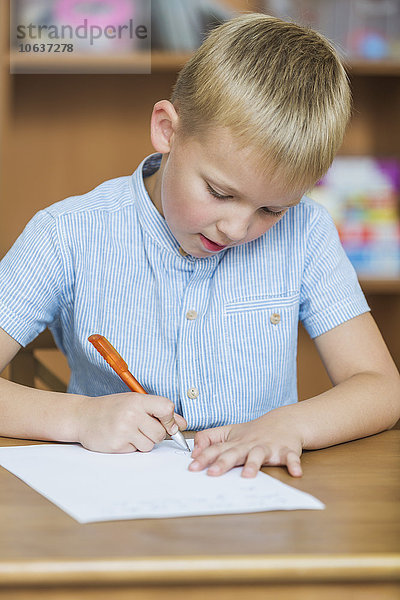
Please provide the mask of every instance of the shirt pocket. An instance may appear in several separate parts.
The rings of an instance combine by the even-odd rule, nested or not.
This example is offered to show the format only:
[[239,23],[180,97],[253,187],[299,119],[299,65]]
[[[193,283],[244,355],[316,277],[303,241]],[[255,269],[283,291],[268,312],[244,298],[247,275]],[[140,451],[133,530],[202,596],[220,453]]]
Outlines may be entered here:
[[231,392],[237,400],[242,413],[239,420],[248,420],[253,419],[278,406],[295,402],[297,398],[296,365],[297,339],[299,308],[299,292],[295,291],[275,296],[252,297],[226,302],[224,309],[225,345]]

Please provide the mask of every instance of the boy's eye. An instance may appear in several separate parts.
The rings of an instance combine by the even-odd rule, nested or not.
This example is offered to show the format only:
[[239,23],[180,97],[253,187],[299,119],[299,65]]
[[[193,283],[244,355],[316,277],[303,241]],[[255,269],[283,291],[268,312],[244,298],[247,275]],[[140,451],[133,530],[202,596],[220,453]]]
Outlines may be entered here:
[[217,192],[207,183],[207,188],[210,194],[215,197],[221,199],[228,199],[233,197],[229,195],[222,195]]
[[[233,198],[233,196],[229,195],[224,195],[220,194],[213,189],[208,183],[206,183],[207,187],[208,190],[211,195],[221,200]],[[278,212],[275,212],[266,207],[264,207],[260,210],[265,214],[271,215],[275,217],[279,217],[279,216],[283,215],[286,209],[284,209]]]
[[282,216],[286,209],[284,209],[278,212],[272,211],[268,208],[267,207],[263,207],[262,210],[265,214],[271,215],[277,217]]

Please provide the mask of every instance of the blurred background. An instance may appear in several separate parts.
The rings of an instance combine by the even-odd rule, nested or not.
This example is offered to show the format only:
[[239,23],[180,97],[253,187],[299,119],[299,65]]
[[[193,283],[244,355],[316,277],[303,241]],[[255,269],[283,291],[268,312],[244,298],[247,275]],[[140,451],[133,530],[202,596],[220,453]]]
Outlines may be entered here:
[[[333,42],[343,59],[350,79],[354,105],[352,119],[339,154],[328,173],[310,194],[330,210],[346,250],[358,273],[372,311],[399,368],[400,364],[400,239],[399,216],[400,170],[400,0],[128,0],[0,0],[0,192],[1,196],[0,257],[4,255],[30,218],[40,209],[68,196],[87,192],[104,180],[132,173],[143,158],[153,151],[148,132],[153,103],[163,98],[169,98],[177,73],[209,29],[241,12],[263,12],[308,25],[320,31]],[[331,386],[312,343],[300,327],[299,342],[299,397],[309,397]],[[35,356],[65,382],[68,378],[68,367],[63,356],[46,347],[35,350]],[[71,40],[71,28],[80,26],[80,35]],[[22,372],[32,368],[32,361],[19,367]],[[35,379],[35,386],[48,386]],[[8,368],[2,376],[11,376]]]

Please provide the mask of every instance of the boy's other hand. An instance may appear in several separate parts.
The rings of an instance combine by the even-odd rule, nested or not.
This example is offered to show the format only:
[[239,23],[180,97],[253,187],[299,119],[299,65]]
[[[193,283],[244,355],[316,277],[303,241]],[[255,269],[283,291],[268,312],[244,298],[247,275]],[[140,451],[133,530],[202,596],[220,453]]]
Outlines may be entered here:
[[182,430],[187,429],[187,424],[184,418],[174,412],[174,402],[164,397],[128,392],[98,397],[86,397],[82,400],[77,417],[78,421],[78,441],[86,448],[93,451],[111,453],[123,453],[136,451],[149,452],[158,443],[165,439],[167,433],[172,435],[177,431],[175,424]]
[[290,475],[297,477],[303,476],[300,460],[302,450],[302,441],[299,434],[289,431],[288,424],[277,422],[271,411],[259,419],[241,424],[224,426],[200,431],[195,434],[194,447],[192,454],[193,462],[189,465],[189,470],[198,471],[207,468],[207,475],[219,476],[236,466],[244,465],[241,475],[245,477],[255,477],[262,466],[271,466],[286,465]]

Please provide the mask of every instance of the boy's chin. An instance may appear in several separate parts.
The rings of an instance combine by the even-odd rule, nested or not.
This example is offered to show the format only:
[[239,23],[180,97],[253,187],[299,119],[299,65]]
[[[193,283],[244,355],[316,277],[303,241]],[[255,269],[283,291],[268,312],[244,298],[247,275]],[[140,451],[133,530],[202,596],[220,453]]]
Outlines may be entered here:
[[197,250],[193,250],[190,252],[187,251],[181,246],[179,250],[180,253],[183,257],[190,256],[194,258],[206,258],[212,255],[212,253],[209,253],[204,250],[205,251]]

